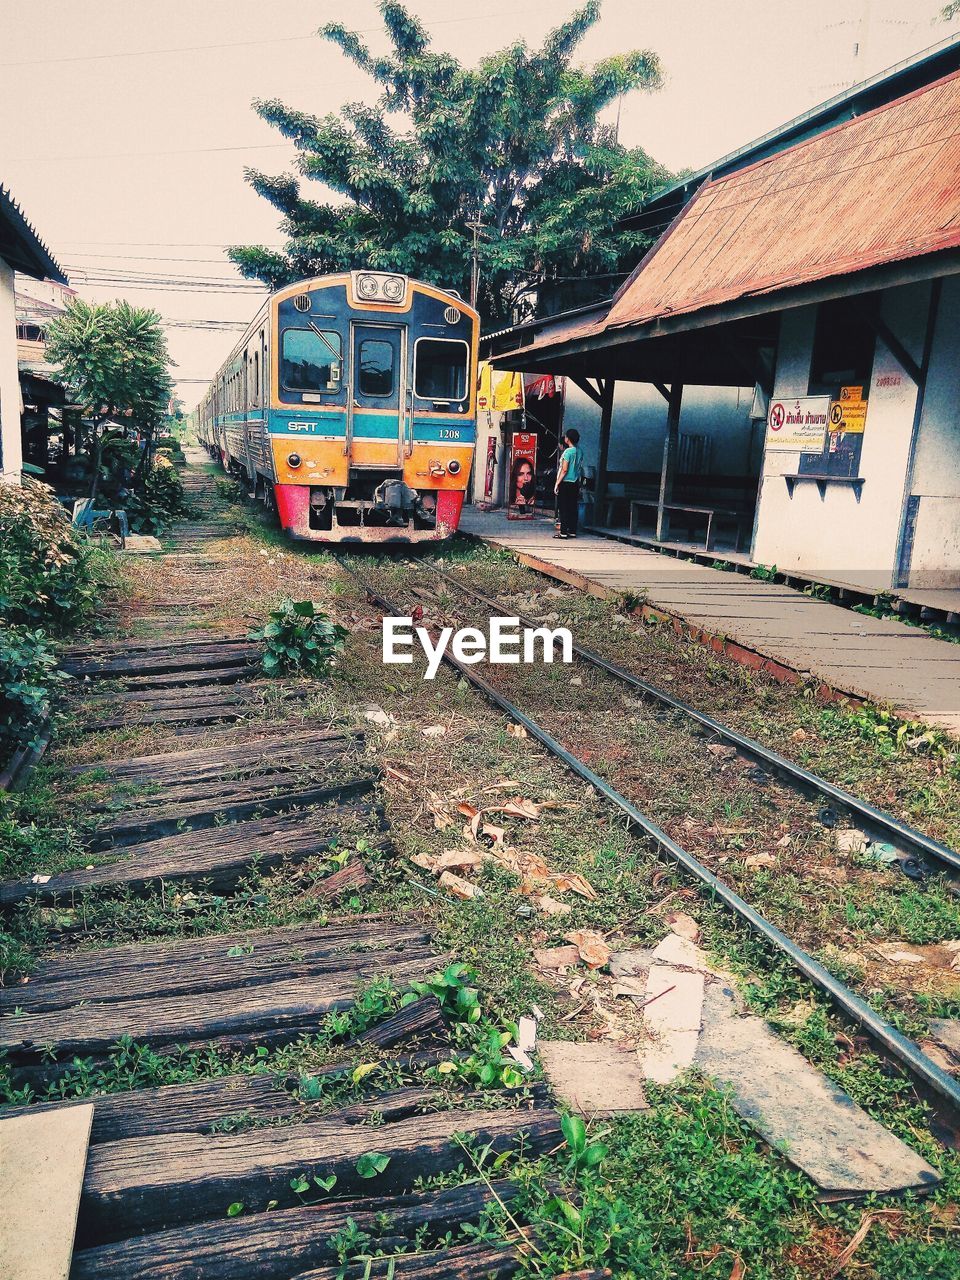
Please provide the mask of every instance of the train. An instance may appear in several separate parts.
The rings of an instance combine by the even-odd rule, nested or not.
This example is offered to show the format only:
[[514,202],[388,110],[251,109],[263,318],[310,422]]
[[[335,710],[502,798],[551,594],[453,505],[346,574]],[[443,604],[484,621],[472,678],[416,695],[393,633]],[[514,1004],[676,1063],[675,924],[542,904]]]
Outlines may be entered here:
[[472,465],[476,435],[478,315],[458,294],[392,271],[354,270],[299,281],[270,294],[244,332],[197,407],[197,430],[201,445],[258,498],[275,507],[282,528],[292,539],[327,543],[416,542],[446,539],[457,530]]

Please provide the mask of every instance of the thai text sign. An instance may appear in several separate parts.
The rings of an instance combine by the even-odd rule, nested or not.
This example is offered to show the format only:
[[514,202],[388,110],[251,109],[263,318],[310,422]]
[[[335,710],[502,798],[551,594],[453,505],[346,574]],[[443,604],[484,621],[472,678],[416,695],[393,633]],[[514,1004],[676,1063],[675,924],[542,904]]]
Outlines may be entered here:
[[843,386],[839,397],[831,402],[830,413],[830,432],[844,432],[852,434],[860,434],[864,433],[867,408],[867,401],[862,397],[863,386]]
[[829,396],[806,396],[808,397],[772,399],[768,410],[766,444],[767,450],[810,452],[819,452],[823,449],[828,427],[831,401]]

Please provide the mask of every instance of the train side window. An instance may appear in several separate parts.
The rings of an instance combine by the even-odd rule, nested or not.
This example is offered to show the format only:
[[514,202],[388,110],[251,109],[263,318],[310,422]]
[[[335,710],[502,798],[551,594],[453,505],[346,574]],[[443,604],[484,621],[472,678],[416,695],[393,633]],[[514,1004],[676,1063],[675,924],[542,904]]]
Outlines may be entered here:
[[254,350],[252,362],[252,402],[254,406],[259,405],[260,399],[259,352]]
[[466,399],[467,393],[469,349],[467,343],[461,340],[422,338],[417,340],[415,347],[414,387],[417,398],[437,402],[461,402]]
[[342,346],[340,334],[334,331],[294,328],[287,328],[282,335],[280,368],[281,384],[286,391],[305,392],[337,391],[340,382],[342,365]]
[[374,339],[365,339],[360,342],[358,349],[358,390],[361,395],[376,397],[387,397],[393,394],[395,371],[395,348],[390,342]]

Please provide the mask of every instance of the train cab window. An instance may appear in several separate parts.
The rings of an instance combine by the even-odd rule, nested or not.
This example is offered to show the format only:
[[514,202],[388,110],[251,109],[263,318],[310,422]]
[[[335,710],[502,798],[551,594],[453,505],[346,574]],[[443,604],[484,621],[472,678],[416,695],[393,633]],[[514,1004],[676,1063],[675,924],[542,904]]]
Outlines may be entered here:
[[376,397],[387,397],[393,394],[395,372],[395,348],[390,342],[373,339],[366,339],[360,342],[358,349],[358,390],[361,395]]
[[469,351],[467,343],[460,340],[421,338],[416,342],[414,381],[415,393],[418,398],[435,402],[462,402],[467,396],[467,375]]
[[297,392],[325,392],[338,390],[342,366],[342,348],[340,335],[335,331],[289,328],[283,332],[281,352],[281,384],[285,390]]

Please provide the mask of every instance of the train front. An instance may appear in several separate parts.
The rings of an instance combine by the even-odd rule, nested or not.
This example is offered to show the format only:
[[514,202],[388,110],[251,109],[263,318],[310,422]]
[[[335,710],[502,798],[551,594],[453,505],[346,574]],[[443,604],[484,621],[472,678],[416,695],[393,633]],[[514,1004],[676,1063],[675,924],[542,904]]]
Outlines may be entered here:
[[271,308],[272,382],[270,433],[276,500],[281,524],[292,538],[325,542],[415,542],[445,539],[457,530],[474,451],[478,316],[455,295],[395,273],[359,271],[295,284],[274,295]]

